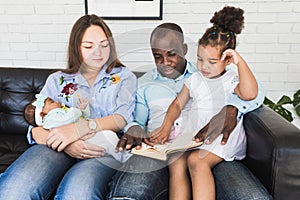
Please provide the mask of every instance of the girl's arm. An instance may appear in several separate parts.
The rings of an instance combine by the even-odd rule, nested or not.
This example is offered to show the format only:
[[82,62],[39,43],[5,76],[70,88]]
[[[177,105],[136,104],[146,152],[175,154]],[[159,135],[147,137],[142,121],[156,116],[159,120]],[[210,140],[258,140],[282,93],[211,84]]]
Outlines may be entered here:
[[224,60],[227,56],[230,57],[232,63],[236,65],[237,65],[239,78],[239,83],[236,87],[234,91],[241,99],[246,100],[252,100],[256,98],[258,94],[258,85],[254,76],[247,64],[246,62],[235,50],[231,49],[226,49],[223,53],[221,60]]
[[174,122],[180,115],[182,110],[188,101],[190,97],[189,89],[184,85],[182,89],[175,99],[173,101],[169,107],[166,114],[164,121],[161,127],[155,130],[150,134],[152,135],[150,138],[151,142],[155,144],[156,143],[161,142],[162,144],[167,141],[168,138],[172,127]]

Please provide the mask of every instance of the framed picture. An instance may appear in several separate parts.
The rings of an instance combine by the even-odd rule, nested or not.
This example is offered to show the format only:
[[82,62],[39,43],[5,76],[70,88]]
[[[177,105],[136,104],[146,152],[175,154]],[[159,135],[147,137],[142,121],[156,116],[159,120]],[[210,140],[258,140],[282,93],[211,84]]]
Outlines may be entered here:
[[114,20],[112,19],[121,20],[162,20],[163,0],[85,0],[85,14],[95,14],[105,19]]

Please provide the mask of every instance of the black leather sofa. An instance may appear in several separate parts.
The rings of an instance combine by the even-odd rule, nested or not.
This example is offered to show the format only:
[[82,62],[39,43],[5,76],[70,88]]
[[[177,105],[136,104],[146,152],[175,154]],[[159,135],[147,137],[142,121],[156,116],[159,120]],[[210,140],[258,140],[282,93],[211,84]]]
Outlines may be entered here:
[[[263,106],[258,109],[246,115],[244,121],[248,142],[247,157],[242,161],[263,184],[269,192],[275,199],[282,200],[294,200],[299,199],[300,195],[300,130],[284,119],[269,108]],[[27,129],[28,125],[23,118],[23,110],[25,105],[33,99],[35,94],[39,92],[43,86],[48,75],[55,71],[50,69],[7,68],[0,68],[0,173],[4,171],[9,165],[29,147],[26,138]],[[137,72],[137,76],[142,75]]]

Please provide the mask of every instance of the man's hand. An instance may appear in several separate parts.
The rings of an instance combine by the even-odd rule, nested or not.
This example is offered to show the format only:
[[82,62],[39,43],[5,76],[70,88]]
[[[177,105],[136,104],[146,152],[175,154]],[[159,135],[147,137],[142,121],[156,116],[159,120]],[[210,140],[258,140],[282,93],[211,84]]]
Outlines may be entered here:
[[139,126],[137,125],[133,125],[135,126],[130,127],[127,131],[121,138],[118,143],[116,148],[116,152],[122,151],[126,149],[127,150],[131,149],[135,141],[136,145],[136,149],[140,149],[144,138],[148,137],[146,132]]
[[226,105],[228,106],[223,107],[221,111],[212,118],[209,123],[205,126],[195,135],[193,139],[197,142],[204,141],[205,139],[205,143],[208,144],[212,143],[220,134],[224,134],[221,143],[223,145],[225,145],[231,133],[235,127],[237,123],[237,115],[238,111],[236,107],[230,105]]

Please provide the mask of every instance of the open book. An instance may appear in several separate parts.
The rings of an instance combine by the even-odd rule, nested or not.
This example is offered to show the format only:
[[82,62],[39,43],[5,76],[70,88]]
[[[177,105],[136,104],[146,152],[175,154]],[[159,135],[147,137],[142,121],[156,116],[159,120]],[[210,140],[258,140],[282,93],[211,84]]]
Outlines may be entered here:
[[194,141],[192,141],[191,137],[187,137],[187,135],[183,134],[178,137],[171,142],[173,143],[158,144],[151,146],[144,143],[142,143],[142,148],[138,150],[135,148],[132,149],[131,152],[133,154],[139,155],[161,160],[166,160],[168,155],[172,153],[189,150],[195,147],[202,146],[203,142],[198,143]]

